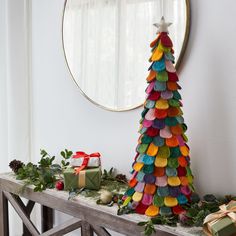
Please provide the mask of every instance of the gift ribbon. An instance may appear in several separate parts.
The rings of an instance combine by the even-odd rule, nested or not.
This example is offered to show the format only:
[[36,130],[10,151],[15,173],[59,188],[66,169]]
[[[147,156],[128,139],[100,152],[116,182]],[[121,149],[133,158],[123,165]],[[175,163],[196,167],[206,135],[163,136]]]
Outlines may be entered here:
[[96,153],[87,154],[84,152],[76,152],[76,155],[73,156],[73,158],[84,158],[81,166],[79,167],[77,167],[73,170],[75,170],[75,174],[79,174],[81,170],[85,169],[88,166],[89,160],[91,157],[95,157],[100,158],[100,153],[96,152]]
[[84,170],[81,171],[77,174],[79,175],[78,178],[78,187],[81,188],[85,187],[85,178],[86,180],[85,175],[86,171]]
[[[207,216],[206,217],[203,224],[203,229],[205,233],[209,236],[213,235],[212,234],[212,232],[211,227],[215,224],[221,219],[227,216],[228,217],[234,222],[236,223],[236,201],[231,201],[228,205],[224,205],[226,204],[219,206],[220,210],[214,213],[210,214]],[[230,208],[228,210],[228,208],[231,204],[233,204],[235,205]]]

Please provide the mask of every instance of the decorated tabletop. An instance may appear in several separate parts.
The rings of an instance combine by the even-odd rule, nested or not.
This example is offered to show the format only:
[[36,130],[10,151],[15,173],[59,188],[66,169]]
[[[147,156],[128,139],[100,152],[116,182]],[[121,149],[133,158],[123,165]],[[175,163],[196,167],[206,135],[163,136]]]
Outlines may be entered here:
[[[117,218],[119,222],[119,219],[127,221],[136,224],[141,221],[147,221],[149,218],[145,216],[137,214],[132,214],[117,216],[117,205],[116,205],[109,207],[102,205],[98,205],[94,199],[95,198],[86,197],[82,195],[77,196],[72,199],[73,200],[68,200],[68,192],[66,191],[59,191],[55,189],[47,189],[43,191],[43,193],[49,196],[53,196],[59,199],[66,201],[71,201],[76,204],[84,206],[90,209],[91,210],[91,214],[93,214],[93,209],[101,212],[107,214],[117,217]],[[183,227],[178,224],[178,226],[177,227],[173,227],[161,225],[155,225],[155,229],[158,231],[161,231],[166,232],[171,234],[169,235],[190,236],[200,236],[204,235],[201,227]],[[0,174],[0,188],[2,188],[2,185],[4,181],[9,181],[18,185],[20,190],[23,185],[24,187],[24,182],[20,180],[16,180],[15,176],[12,172],[10,173],[6,173]],[[33,193],[33,186],[28,186],[25,188],[28,188],[32,190]],[[21,195],[20,191],[18,194]],[[39,193],[34,193],[37,194],[41,194]],[[53,208],[53,206],[50,207]]]

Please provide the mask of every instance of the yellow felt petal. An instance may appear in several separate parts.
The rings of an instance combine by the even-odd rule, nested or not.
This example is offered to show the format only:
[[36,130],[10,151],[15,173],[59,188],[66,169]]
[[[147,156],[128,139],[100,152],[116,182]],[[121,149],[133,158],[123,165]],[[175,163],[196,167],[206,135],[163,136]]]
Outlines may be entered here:
[[137,202],[141,201],[142,197],[143,197],[143,193],[139,192],[135,192],[132,197],[133,201]]
[[159,207],[152,205],[150,205],[145,212],[145,216],[146,215],[150,217],[153,217],[158,215],[159,211]]
[[155,166],[158,167],[166,167],[167,165],[167,158],[160,157],[156,157],[155,162]]
[[136,171],[140,171],[144,165],[144,163],[138,162],[136,162],[133,167],[134,170]]
[[173,207],[178,205],[178,202],[176,198],[172,197],[166,197],[165,196],[164,201],[165,206],[169,207]]
[[189,154],[189,150],[187,146],[182,146],[181,145],[180,150],[183,156],[188,156]]
[[125,206],[127,206],[130,201],[131,201],[131,196],[130,196],[126,198],[122,205]]
[[151,156],[155,156],[157,154],[158,150],[158,146],[155,146],[152,142],[149,146],[147,151],[147,155]]
[[169,105],[167,100],[163,99],[160,99],[156,102],[155,107],[158,109],[168,109]]
[[159,47],[157,47],[159,51],[166,52],[170,52],[171,48],[164,47],[160,42],[158,46]]
[[154,51],[154,53],[152,55],[151,60],[154,61],[158,61],[162,58],[163,54],[163,51],[161,51],[156,48]]
[[179,177],[174,176],[172,177],[168,177],[168,184],[171,186],[179,186],[181,183],[180,179],[179,178]]

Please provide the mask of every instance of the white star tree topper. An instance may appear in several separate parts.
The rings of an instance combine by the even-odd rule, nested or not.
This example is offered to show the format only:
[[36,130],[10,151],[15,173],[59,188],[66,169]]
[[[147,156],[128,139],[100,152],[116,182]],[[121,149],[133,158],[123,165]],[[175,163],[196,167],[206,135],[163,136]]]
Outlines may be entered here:
[[169,33],[168,28],[172,23],[168,22],[165,22],[165,20],[164,16],[162,16],[161,21],[158,23],[152,24],[157,27],[158,30],[157,33],[165,32]]

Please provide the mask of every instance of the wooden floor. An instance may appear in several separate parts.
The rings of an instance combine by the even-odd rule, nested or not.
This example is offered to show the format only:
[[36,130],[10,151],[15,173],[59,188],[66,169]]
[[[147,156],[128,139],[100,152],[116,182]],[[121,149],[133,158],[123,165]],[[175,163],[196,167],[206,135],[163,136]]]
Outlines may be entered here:
[[[60,191],[53,189],[49,189],[40,193],[34,192],[32,187],[27,187],[23,193],[18,196],[23,185],[22,181],[16,180],[13,173],[8,173],[4,174],[0,174],[0,236],[8,236],[8,204],[10,203],[21,218],[24,224],[25,235],[63,235],[76,229],[81,228],[81,232],[82,236],[92,236],[94,232],[99,236],[107,236],[112,235],[106,230],[109,229],[127,236],[137,236],[142,235],[143,228],[137,225],[138,222],[147,220],[148,218],[144,216],[136,214],[132,214],[120,216],[116,214],[118,208],[99,205],[92,199],[79,196],[72,200],[68,201],[68,192]],[[161,236],[169,236],[173,235],[184,236],[202,236],[203,235],[201,228],[191,228],[160,226],[156,225],[156,235]],[[42,214],[43,226],[40,232],[34,225],[30,219],[30,213],[32,210],[35,202],[42,205]],[[53,227],[51,209],[57,210],[73,217],[72,219],[58,226]],[[28,199],[29,201],[25,207],[20,197]]]

